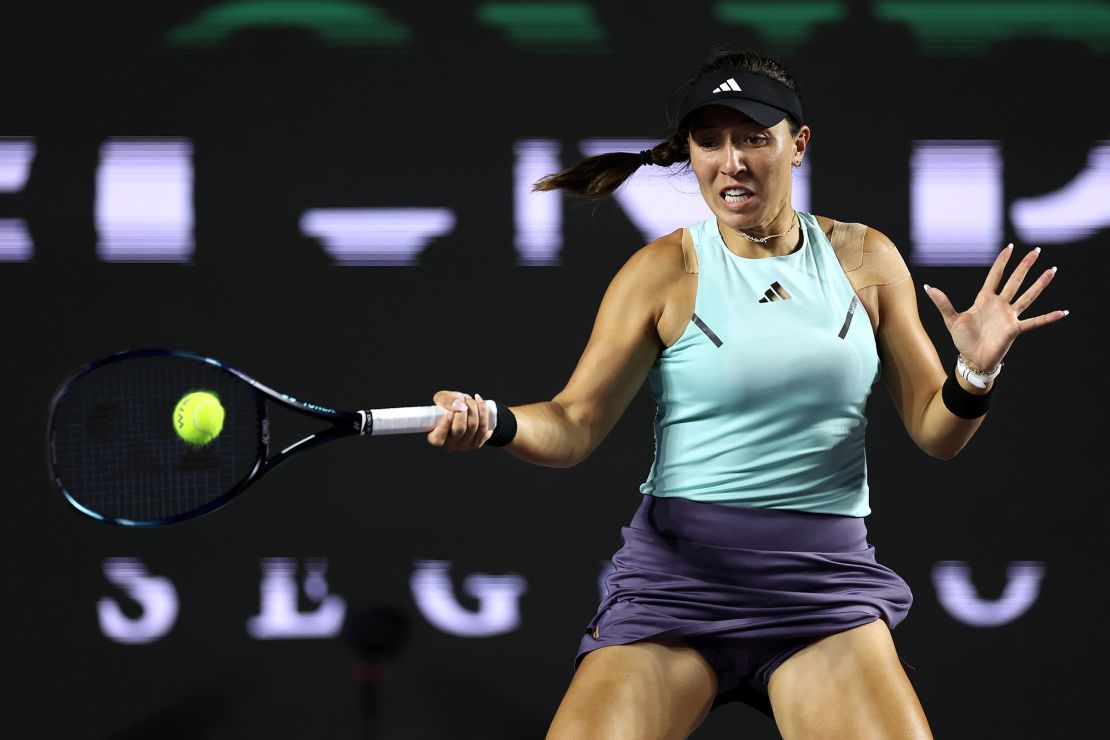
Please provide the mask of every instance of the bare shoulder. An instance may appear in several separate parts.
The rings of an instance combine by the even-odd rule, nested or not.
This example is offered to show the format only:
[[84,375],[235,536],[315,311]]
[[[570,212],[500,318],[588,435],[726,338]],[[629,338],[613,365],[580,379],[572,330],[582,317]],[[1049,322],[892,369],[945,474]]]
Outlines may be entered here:
[[619,272],[618,277],[633,282],[636,288],[657,298],[662,298],[665,291],[687,275],[684,263],[681,228],[645,245],[631,255]]
[[[862,246],[862,254],[859,253],[860,245],[856,242],[850,277],[857,290],[871,286],[882,286],[908,278],[910,273],[900,251],[891,239],[878,229],[861,224],[864,228],[864,236]],[[831,236],[835,220],[825,216],[815,216],[819,226],[827,236]]]
[[864,248],[865,254],[881,254],[891,252],[898,252],[898,248],[888,236],[879,230],[873,227],[867,226],[864,241]]
[[675,271],[679,273],[685,273],[682,243],[682,228],[660,237],[641,248],[637,253],[650,267],[659,272],[660,276],[665,279],[672,279],[676,276]]
[[863,269],[869,274],[869,281],[873,284],[881,286],[901,281],[909,277],[910,273],[908,267],[899,250],[890,238],[882,232],[872,227],[867,227],[864,239]]

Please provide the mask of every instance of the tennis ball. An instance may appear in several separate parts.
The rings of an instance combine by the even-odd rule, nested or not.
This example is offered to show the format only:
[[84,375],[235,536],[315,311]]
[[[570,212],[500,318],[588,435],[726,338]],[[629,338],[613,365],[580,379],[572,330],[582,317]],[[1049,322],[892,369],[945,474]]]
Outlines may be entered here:
[[173,425],[177,434],[187,443],[200,446],[207,444],[220,434],[225,416],[225,411],[216,395],[206,391],[194,391],[183,396],[176,405],[173,415]]

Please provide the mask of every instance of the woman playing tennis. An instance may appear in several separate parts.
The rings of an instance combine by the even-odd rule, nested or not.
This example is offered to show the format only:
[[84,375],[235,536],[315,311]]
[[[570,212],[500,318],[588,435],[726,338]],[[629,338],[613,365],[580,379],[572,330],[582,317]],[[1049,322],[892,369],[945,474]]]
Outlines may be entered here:
[[673,136],[648,151],[593,157],[540,181],[536,187],[604,197],[642,166],[689,163],[712,217],[641,247],[618,271],[604,295],[587,346],[565,388],[551,401],[500,409],[497,430],[488,429],[488,411],[481,397],[443,390],[434,395],[435,404],[451,410],[427,436],[431,444],[455,451],[494,445],[537,465],[567,467],[584,460],[603,440],[647,378],[657,406],[655,459],[641,490],[643,501],[623,533],[604,599],[584,630],[573,678],[551,724],[548,738],[682,738],[692,733],[713,707],[742,700],[772,716],[784,738],[930,738],[930,728],[890,632],[908,613],[913,596],[902,578],[876,561],[863,519],[870,513],[865,454],[865,405],[874,382],[882,378],[912,440],[930,456],[949,460],[963,448],[983,422],[1004,357],[1019,334],[1063,319],[1066,310],[1022,317],[1056,273],[1046,269],[1022,292],[1021,287],[1040,251],[1028,252],[1004,281],[1012,244],[998,254],[972,306],[960,313],[940,290],[923,286],[951,334],[955,352],[943,363],[920,321],[914,282],[897,248],[878,230],[797,211],[792,207],[792,169],[801,165],[810,139],[795,80],[779,62],[754,52],[721,52],[710,58],[687,85]]

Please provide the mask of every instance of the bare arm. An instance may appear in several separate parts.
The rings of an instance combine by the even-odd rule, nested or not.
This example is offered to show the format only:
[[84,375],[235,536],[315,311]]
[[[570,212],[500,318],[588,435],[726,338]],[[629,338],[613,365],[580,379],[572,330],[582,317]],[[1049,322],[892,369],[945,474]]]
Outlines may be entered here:
[[[912,277],[879,287],[880,325],[877,339],[883,364],[883,378],[911,438],[924,452],[941,459],[951,459],[963,448],[979,428],[984,418],[964,419],[950,412],[942,401],[941,388],[947,376],[935,349],[920,322]],[[931,288],[928,295],[941,312],[955,345],[979,367],[993,368],[1002,360],[1014,340],[1023,332],[1059,321],[1067,314],[1061,310],[1019,321],[1020,316],[1054,277],[1055,269],[1047,270],[1018,298],[1020,286],[1040,252],[1030,251],[1017,266],[1005,284],[1001,285],[1002,274],[1012,251],[1008,247],[998,255],[973,305],[962,313],[955,310],[941,291]],[[870,228],[865,241],[876,250],[896,250],[889,238]],[[956,380],[970,394],[986,394],[993,385],[992,380],[981,390],[957,374]]]
[[[665,286],[684,273],[678,232],[646,246],[633,254],[612,280],[602,299],[589,340],[566,386],[550,401],[510,407],[517,419],[517,432],[512,442],[503,449],[519,458],[534,464],[552,467],[570,467],[587,458],[615,425],[643,383],[662,346],[656,325],[664,307]],[[473,400],[467,400],[471,413],[457,413],[454,422],[446,421],[429,433],[429,442],[443,444],[448,438],[448,424],[455,424],[450,436],[457,436],[456,428],[466,432],[467,419],[476,428],[480,422],[482,409]],[[489,438],[486,433],[465,449],[473,449]],[[446,406],[452,398],[436,395],[436,402]]]
[[[897,282],[879,287],[880,323],[877,337],[882,365],[882,376],[907,431],[915,443],[927,454],[940,459],[950,459],[971,439],[985,417],[971,420],[961,418],[951,413],[943,403],[940,392],[947,375],[936,350],[920,321],[913,278],[907,277]],[[985,393],[987,389],[978,389],[959,376],[960,384],[971,393]],[[869,230],[868,239],[876,232]]]

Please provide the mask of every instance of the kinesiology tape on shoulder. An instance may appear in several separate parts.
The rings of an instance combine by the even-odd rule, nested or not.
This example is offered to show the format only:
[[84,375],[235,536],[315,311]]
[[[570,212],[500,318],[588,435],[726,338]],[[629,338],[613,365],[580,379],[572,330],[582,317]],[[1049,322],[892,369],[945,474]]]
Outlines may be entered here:
[[834,221],[829,237],[843,269],[856,291],[867,287],[887,285],[904,279],[910,275],[908,268],[899,251],[895,248],[868,250],[865,239],[867,228],[864,224]]

